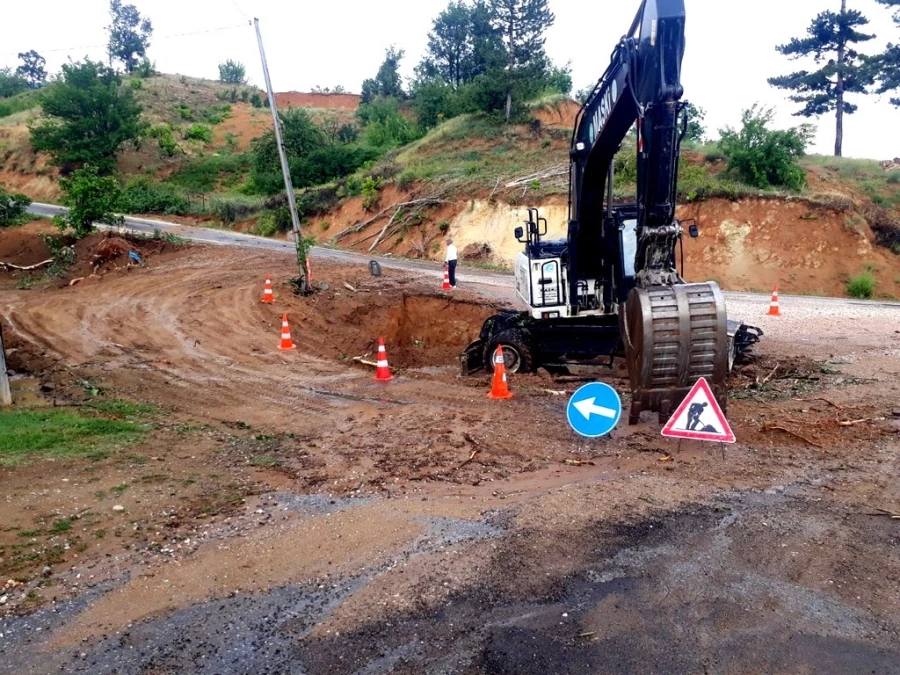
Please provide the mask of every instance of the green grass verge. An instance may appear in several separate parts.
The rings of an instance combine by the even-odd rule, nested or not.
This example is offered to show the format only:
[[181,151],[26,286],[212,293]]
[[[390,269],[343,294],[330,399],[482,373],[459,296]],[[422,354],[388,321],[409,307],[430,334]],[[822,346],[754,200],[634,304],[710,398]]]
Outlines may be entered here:
[[98,405],[97,413],[83,414],[64,408],[42,409],[17,409],[0,411],[0,465],[13,466],[34,459],[65,457],[82,457],[95,460],[103,459],[113,450],[136,442],[147,431],[147,427],[127,417],[136,416],[143,407],[115,402],[106,402]]

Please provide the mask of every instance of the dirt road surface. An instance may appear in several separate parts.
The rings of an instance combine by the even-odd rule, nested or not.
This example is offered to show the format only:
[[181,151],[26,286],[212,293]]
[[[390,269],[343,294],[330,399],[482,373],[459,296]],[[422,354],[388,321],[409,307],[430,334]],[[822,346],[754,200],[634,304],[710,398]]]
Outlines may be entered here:
[[[512,375],[512,401],[488,401],[488,376],[457,377],[456,356],[495,307],[511,301],[509,285],[496,281],[443,294],[431,273],[389,268],[375,279],[361,262],[318,257],[314,276],[329,287],[308,300],[290,295],[291,256],[269,251],[197,245],[151,257],[145,266],[86,279],[73,287],[0,291],[11,368],[23,375],[18,394],[61,404],[103,396],[152,405],[146,439],[103,460],[59,460],[1,469],[0,540],[9,549],[37,519],[68,517],[73,528],[46,540],[59,554],[45,565],[35,540],[33,564],[11,571],[0,612],[0,673],[460,673],[900,673],[900,542],[900,460],[900,307],[805,298],[782,300],[783,317],[765,317],[768,300],[729,294],[729,311],[767,332],[753,360],[738,365],[731,383],[729,418],[739,441],[730,447],[664,440],[652,415],[592,442],[577,438],[565,423],[565,403],[577,387],[597,376]],[[353,357],[373,358],[378,336],[384,336],[396,379],[385,385]],[[278,351],[282,313],[288,313],[296,351]],[[275,305],[260,304],[264,275],[275,280]],[[624,372],[615,369],[598,375],[625,393]]]

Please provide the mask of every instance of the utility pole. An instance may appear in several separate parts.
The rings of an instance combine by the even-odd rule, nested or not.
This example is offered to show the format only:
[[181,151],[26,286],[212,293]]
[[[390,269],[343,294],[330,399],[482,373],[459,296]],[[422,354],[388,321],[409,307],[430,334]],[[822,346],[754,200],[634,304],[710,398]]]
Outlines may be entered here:
[[278,115],[273,88],[271,82],[260,31],[258,18],[253,19],[259,47],[270,110],[272,114],[275,136],[292,220],[292,224],[295,241],[300,283],[299,288],[300,292],[305,295],[311,292],[307,275],[306,247],[303,243],[294,192],[282,134],[281,125]]

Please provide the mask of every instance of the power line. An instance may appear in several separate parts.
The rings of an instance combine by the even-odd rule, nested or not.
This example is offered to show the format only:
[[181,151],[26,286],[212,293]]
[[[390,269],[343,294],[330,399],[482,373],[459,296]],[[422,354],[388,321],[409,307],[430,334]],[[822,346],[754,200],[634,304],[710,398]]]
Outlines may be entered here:
[[242,9],[236,0],[231,0],[232,3],[241,15],[247,20],[248,24],[252,24],[251,20],[248,16]]
[[[161,36],[153,36],[152,40],[160,40],[176,38],[223,31],[239,28],[245,28],[244,24],[231,25],[215,28]],[[38,49],[38,53],[51,53],[67,51],[72,51],[84,49],[107,48],[107,44],[96,44],[94,45],[86,45],[49,49]],[[17,51],[0,53],[0,56],[18,55]]]

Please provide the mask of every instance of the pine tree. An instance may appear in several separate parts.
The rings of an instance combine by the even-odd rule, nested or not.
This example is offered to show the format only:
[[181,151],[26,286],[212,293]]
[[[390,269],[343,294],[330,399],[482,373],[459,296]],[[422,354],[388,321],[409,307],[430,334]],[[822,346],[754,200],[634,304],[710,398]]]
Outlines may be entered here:
[[835,110],[836,118],[835,156],[841,156],[843,137],[843,115],[854,113],[859,107],[846,101],[847,94],[866,94],[866,87],[874,82],[866,58],[853,49],[853,45],[871,40],[876,36],[859,32],[855,28],[869,24],[868,20],[858,10],[846,10],[846,0],[841,0],[841,13],[826,11],[816,16],[807,30],[808,38],[794,38],[787,44],[776,47],[777,51],[792,58],[812,56],[817,65],[825,63],[818,70],[812,71],[803,70],[783,76],[769,78],[768,82],[773,86],[798,92],[789,98],[805,106],[794,115],[808,117],[820,116]]
[[[885,51],[869,60],[872,75],[877,81],[876,93],[881,94],[893,91],[900,90],[900,44],[889,43]],[[894,22],[900,26],[900,0],[875,0],[879,3],[895,9]],[[895,106],[900,107],[900,98],[890,98],[891,103]]]
[[399,73],[399,65],[405,54],[404,49],[398,49],[392,45],[385,52],[385,57],[375,77],[364,80],[361,89],[361,103],[365,104],[370,102],[377,96],[398,98],[399,99],[405,98],[406,95],[402,87],[402,79]]
[[555,16],[549,9],[548,0],[486,0],[486,6],[491,16],[491,23],[501,36],[505,47],[507,63],[506,108],[506,118],[509,122],[512,106],[512,95],[515,79],[523,73],[536,68],[545,69],[548,63],[544,48],[544,33],[555,22]]

